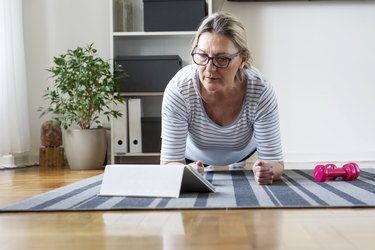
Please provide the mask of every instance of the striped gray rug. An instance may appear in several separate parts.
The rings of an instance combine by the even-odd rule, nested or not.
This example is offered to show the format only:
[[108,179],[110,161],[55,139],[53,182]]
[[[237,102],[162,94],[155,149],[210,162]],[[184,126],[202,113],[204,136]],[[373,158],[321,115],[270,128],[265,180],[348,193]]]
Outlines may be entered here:
[[152,209],[213,209],[236,208],[311,208],[334,207],[375,207],[375,169],[363,169],[359,178],[353,181],[333,181],[321,183],[314,182],[312,170],[286,170],[281,180],[271,185],[256,185],[251,171],[224,171],[206,172],[206,178],[215,185],[217,193],[184,193],[178,199],[172,198],[101,197],[97,196],[101,185],[102,175],[95,176],[45,193],[6,207],[0,208],[0,212],[11,211],[74,211],[107,210]]

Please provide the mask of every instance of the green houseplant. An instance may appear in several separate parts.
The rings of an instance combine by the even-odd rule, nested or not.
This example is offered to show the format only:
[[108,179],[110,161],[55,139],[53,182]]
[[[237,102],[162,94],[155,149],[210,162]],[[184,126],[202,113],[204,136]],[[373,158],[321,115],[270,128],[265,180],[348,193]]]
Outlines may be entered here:
[[[65,138],[65,145],[68,162],[71,168],[76,169],[96,168],[104,164],[107,146],[106,131],[102,127],[101,117],[105,117],[109,120],[111,117],[116,118],[122,116],[121,112],[115,108],[117,104],[125,102],[125,99],[118,93],[119,79],[126,75],[119,65],[114,64],[116,75],[112,73],[110,64],[99,56],[96,49],[91,44],[84,47],[78,47],[74,50],[68,49],[66,53],[54,58],[54,66],[46,70],[51,73],[50,74],[53,81],[53,85],[46,88],[43,97],[50,103],[47,108],[40,107],[41,117],[48,113],[52,113],[54,122],[62,126],[66,129]],[[74,126],[80,129],[73,129]],[[100,148],[93,148],[97,146]]]

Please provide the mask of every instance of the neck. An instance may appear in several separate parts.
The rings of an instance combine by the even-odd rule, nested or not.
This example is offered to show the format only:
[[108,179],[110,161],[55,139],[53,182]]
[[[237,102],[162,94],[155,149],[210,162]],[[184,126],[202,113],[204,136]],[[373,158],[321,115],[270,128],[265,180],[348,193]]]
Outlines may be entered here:
[[205,103],[212,104],[210,103],[222,102],[223,100],[234,99],[238,99],[236,98],[242,99],[243,95],[246,91],[246,85],[242,82],[238,82],[230,85],[228,87],[217,90],[213,90],[213,91],[206,89],[201,83],[200,87],[200,91],[202,99]]

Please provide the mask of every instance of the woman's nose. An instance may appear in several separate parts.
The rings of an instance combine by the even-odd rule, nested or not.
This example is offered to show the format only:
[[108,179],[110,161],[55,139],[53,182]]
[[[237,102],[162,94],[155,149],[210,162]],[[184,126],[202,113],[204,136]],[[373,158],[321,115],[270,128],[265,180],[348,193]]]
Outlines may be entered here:
[[216,71],[216,67],[213,62],[212,57],[210,60],[209,58],[208,64],[207,62],[206,69],[209,71]]

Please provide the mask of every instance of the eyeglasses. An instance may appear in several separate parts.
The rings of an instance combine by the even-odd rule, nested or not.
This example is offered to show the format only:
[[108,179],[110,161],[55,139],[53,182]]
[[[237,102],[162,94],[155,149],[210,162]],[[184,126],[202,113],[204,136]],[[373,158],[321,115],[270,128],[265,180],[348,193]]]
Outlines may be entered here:
[[195,64],[202,66],[204,66],[208,64],[211,59],[213,63],[217,68],[227,68],[232,60],[239,54],[241,53],[239,52],[235,53],[235,54],[228,56],[218,56],[210,57],[206,54],[193,52],[194,53],[191,53],[192,58]]

